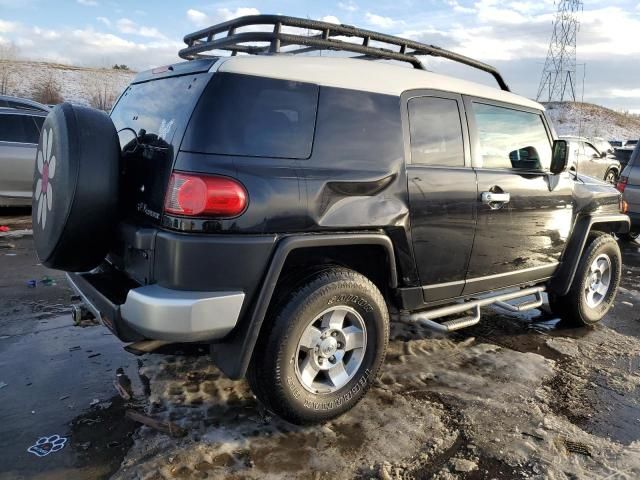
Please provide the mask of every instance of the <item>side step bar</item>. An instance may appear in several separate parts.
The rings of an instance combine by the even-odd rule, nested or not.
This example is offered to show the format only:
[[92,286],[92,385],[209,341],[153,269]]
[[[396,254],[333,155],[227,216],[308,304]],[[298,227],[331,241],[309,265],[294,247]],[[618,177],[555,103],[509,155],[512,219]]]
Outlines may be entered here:
[[[447,306],[432,310],[419,312],[409,315],[409,321],[418,323],[437,331],[444,333],[450,332],[475,325],[479,323],[481,319],[481,307],[494,304],[509,311],[516,312],[520,312],[541,306],[543,302],[542,295],[546,287],[531,287],[512,292],[483,298]],[[463,313],[473,309],[473,315],[439,323],[433,320],[435,319]],[[515,305],[506,302],[529,296],[535,296],[535,300]]]

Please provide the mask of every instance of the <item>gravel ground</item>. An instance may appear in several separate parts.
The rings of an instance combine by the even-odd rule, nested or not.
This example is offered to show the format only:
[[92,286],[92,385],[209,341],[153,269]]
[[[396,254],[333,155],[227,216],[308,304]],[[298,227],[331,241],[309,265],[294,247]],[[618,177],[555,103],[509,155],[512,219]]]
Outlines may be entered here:
[[[517,315],[487,309],[480,325],[445,337],[411,326],[394,322],[392,338],[382,374],[364,400],[351,412],[322,426],[298,428],[269,415],[256,402],[244,381],[227,380],[196,347],[177,346],[157,354],[135,357],[123,351],[121,343],[100,326],[73,327],[68,305],[75,302],[61,275],[37,264],[29,235],[21,238],[0,238],[0,243],[14,246],[0,249],[0,381],[8,385],[0,390],[0,478],[101,478],[132,479],[201,478],[423,478],[449,479],[510,478],[570,479],[581,478],[640,479],[640,246],[624,245],[625,276],[615,307],[602,324],[592,329],[566,329],[544,309]],[[129,407],[187,429],[184,437],[175,438],[124,418]],[[41,459],[25,452],[41,435],[66,435],[70,442],[61,450]],[[121,400],[112,384],[117,377],[134,395],[129,401]],[[27,288],[26,281],[48,276],[56,283]]]

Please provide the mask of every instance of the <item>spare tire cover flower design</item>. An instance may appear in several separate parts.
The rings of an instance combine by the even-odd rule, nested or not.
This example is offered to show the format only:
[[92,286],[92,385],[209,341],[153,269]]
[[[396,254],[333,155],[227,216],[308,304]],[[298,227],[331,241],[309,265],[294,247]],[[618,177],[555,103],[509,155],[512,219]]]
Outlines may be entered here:
[[53,133],[52,129],[44,129],[41,145],[42,149],[39,149],[37,153],[37,169],[40,176],[37,181],[34,194],[37,204],[37,222],[44,229],[46,224],[47,214],[52,209],[53,195],[53,185],[51,180],[54,178],[56,167],[56,156],[52,155],[53,137]]

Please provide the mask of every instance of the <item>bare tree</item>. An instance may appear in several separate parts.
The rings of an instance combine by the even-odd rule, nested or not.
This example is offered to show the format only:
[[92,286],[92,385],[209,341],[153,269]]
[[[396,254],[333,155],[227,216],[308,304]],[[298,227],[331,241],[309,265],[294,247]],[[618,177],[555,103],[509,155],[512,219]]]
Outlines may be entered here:
[[9,93],[13,86],[13,75],[14,65],[13,63],[17,56],[17,48],[12,42],[7,44],[0,44],[0,94],[5,95]]
[[64,102],[64,99],[62,95],[60,86],[50,71],[48,76],[36,85],[33,96],[33,99],[41,103],[49,105],[55,105]]
[[89,102],[92,107],[98,109],[109,112],[112,107],[117,97],[117,92],[112,78],[105,75],[103,79],[95,83],[91,95]]

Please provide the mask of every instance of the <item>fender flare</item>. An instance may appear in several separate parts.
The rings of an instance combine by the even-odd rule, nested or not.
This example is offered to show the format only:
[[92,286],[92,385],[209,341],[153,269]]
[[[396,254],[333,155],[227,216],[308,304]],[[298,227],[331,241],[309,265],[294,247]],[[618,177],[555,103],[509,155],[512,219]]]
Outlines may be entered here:
[[278,242],[257,296],[250,309],[246,312],[231,338],[225,339],[224,343],[212,345],[212,354],[214,362],[227,376],[233,379],[238,379],[245,376],[270,303],[283,267],[288,256],[292,251],[303,248],[334,246],[365,245],[377,245],[383,247],[388,254],[389,280],[390,287],[396,288],[398,284],[398,279],[395,255],[391,239],[384,233],[351,233],[349,234],[318,234],[286,236]]
[[607,224],[611,226],[611,231],[617,233],[628,233],[630,229],[630,220],[628,216],[623,214],[617,215],[602,215],[584,216],[578,219],[572,230],[571,235],[566,247],[559,267],[549,285],[549,290],[561,296],[566,295],[570,289],[578,267],[579,262],[587,242],[588,237],[594,225],[598,225]]

